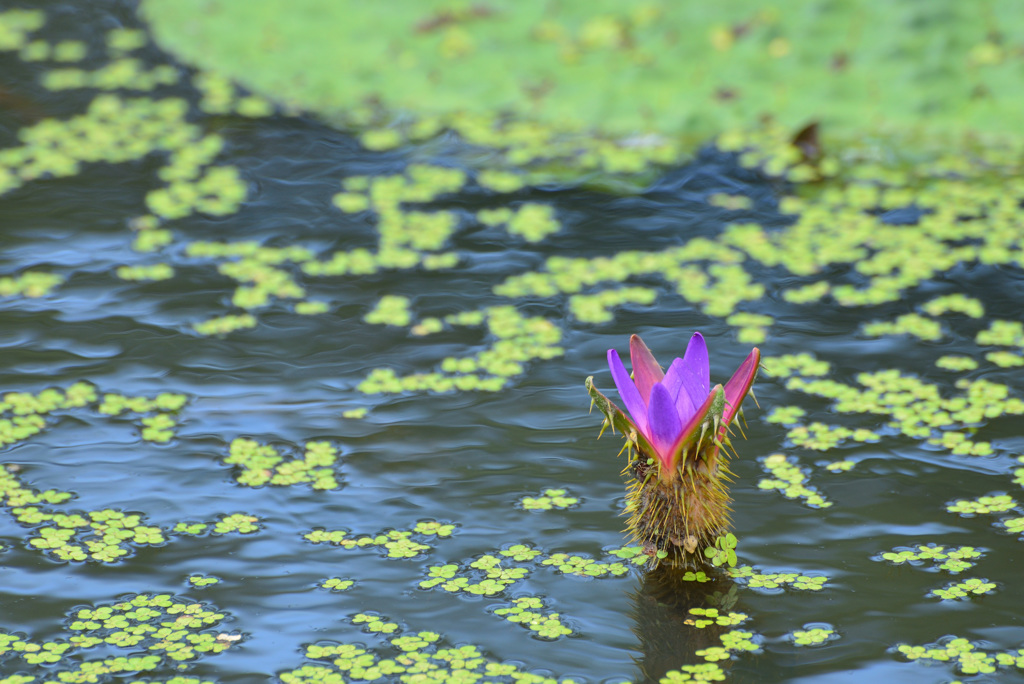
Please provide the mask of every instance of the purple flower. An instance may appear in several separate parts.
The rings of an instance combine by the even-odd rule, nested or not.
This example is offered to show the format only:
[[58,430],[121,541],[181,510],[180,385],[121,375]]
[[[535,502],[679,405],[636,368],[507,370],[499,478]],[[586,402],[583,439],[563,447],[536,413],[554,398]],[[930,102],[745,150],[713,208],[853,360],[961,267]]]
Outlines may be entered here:
[[674,359],[667,372],[663,372],[654,357],[639,336],[633,335],[630,340],[630,349],[633,377],[627,372],[616,349],[608,350],[608,362],[616,386],[629,414],[628,421],[649,444],[664,467],[670,472],[675,470],[688,444],[702,441],[709,417],[717,431],[716,440],[712,440],[714,450],[725,436],[727,428],[749,390],[759,365],[760,351],[755,347],[722,389],[721,385],[710,388],[709,358],[705,340],[699,332],[694,332],[682,357]]

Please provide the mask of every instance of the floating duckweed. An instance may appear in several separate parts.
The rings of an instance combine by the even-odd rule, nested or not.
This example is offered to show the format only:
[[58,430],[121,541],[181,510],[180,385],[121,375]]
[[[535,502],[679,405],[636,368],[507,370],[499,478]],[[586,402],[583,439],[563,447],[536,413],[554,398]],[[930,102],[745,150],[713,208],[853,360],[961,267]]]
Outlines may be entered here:
[[983,557],[983,550],[968,546],[952,548],[932,543],[919,545],[912,547],[895,547],[891,552],[885,552],[874,558],[874,560],[885,560],[897,565],[908,563],[915,566],[920,566],[928,562],[934,567],[955,574],[974,566],[974,560]]
[[788,302],[795,304],[805,304],[819,301],[829,293],[830,287],[829,283],[823,280],[800,287],[785,290],[782,294],[784,299]]
[[970,578],[957,582],[948,584],[941,589],[934,589],[927,596],[934,596],[944,600],[967,599],[974,595],[978,595],[990,593],[996,589],[996,584],[988,582],[984,579],[974,578]]
[[338,455],[337,449],[328,442],[307,442],[301,458],[296,456],[286,459],[273,446],[260,444],[253,440],[237,438],[231,442],[229,455],[223,462],[240,467],[235,477],[238,483],[250,487],[257,487],[265,485],[288,486],[299,484],[310,484],[315,490],[334,490],[340,487],[335,476],[335,466]]
[[[609,554],[629,561],[635,565],[645,565],[650,557],[643,550],[642,546],[624,546],[618,548],[608,549]],[[706,574],[702,571],[696,573],[688,572],[685,574],[693,577],[683,577],[688,581],[708,581]]]
[[698,665],[686,665],[682,666],[677,670],[670,670],[659,680],[659,684],[681,684],[693,682],[706,682],[725,681],[726,677],[724,672],[717,664],[710,662]]
[[856,464],[856,461],[846,460],[841,460],[829,463],[825,465],[826,469],[832,472],[845,472],[853,469]]
[[524,567],[503,567],[501,559],[497,555],[486,554],[462,567],[456,564],[428,567],[427,578],[419,583],[420,587],[426,589],[438,586],[443,590],[452,593],[463,592],[476,595],[493,596],[501,593],[511,585],[526,577],[529,573],[529,569]]
[[319,586],[334,592],[342,592],[347,590],[355,584],[355,581],[350,579],[336,578],[328,578],[322,582]]
[[296,303],[294,309],[297,314],[304,315],[316,315],[326,313],[329,311],[330,307],[328,303],[323,301],[305,301]]
[[734,211],[748,210],[752,208],[752,201],[748,196],[723,193],[715,193],[707,196],[707,201],[710,205]]
[[461,358],[449,357],[441,361],[441,373],[414,374],[400,377],[392,370],[385,368],[374,369],[356,388],[365,393],[397,393],[405,391],[430,391],[441,392],[478,390],[496,392],[506,386],[506,378],[523,373],[523,363],[536,359],[550,359],[563,355],[563,349],[556,344],[561,341],[562,331],[549,320],[541,317],[524,318],[513,306],[496,306],[446,317],[444,321],[452,325],[479,325],[485,321],[489,331],[495,339],[491,346],[475,355]]
[[27,34],[41,28],[45,22],[45,13],[41,10],[12,9],[0,12],[0,51],[12,51],[20,49],[28,43]]
[[520,499],[519,504],[524,510],[543,510],[560,509],[564,510],[580,504],[580,498],[569,496],[567,490],[563,489],[546,489],[537,497],[533,497],[527,496]]
[[1012,346],[1024,347],[1024,323],[1017,321],[997,320],[992,321],[988,328],[979,332],[976,337],[976,344],[981,345]]
[[576,555],[564,553],[556,553],[541,561],[542,565],[555,567],[561,574],[598,578],[610,576],[622,576],[628,574],[628,568],[625,564],[617,562],[607,563],[597,561],[584,555]]
[[827,576],[811,576],[793,572],[763,573],[748,565],[743,565],[728,569],[729,577],[752,588],[777,589],[788,587],[799,590],[820,591],[828,581]]
[[807,476],[800,468],[795,458],[789,458],[782,454],[773,454],[762,460],[762,467],[774,477],[759,480],[758,488],[767,490],[776,489],[782,492],[785,497],[791,499],[803,499],[807,505],[816,508],[827,508],[833,504],[828,501],[814,488],[806,484],[809,480]]
[[145,31],[138,29],[116,28],[107,31],[105,38],[107,48],[111,51],[117,53],[124,53],[134,51],[144,46],[149,42]]
[[495,609],[493,614],[501,616],[506,620],[520,625],[530,630],[539,638],[547,640],[555,640],[562,636],[573,634],[573,630],[561,621],[561,614],[556,612],[541,612],[546,608],[541,598],[533,596],[527,596],[514,599],[508,607]]
[[442,320],[435,317],[429,317],[422,320],[411,328],[411,334],[418,336],[425,336],[439,332],[444,329],[444,324]]
[[946,355],[936,360],[935,366],[943,369],[958,372],[962,372],[978,369],[978,363],[975,359],[966,356]]
[[822,645],[839,637],[833,628],[829,627],[816,627],[812,625],[804,625],[804,630],[795,630],[786,636],[796,645],[799,646],[815,646]]
[[713,625],[724,626],[735,626],[741,624],[749,619],[748,614],[733,612],[722,612],[715,608],[691,608],[688,613],[694,616],[685,620],[685,624],[692,625],[699,629]]
[[[240,635],[226,635],[215,629],[227,616],[210,606],[167,594],[139,594],[123,597],[119,602],[72,610],[67,616],[68,638],[39,642],[0,630],[0,655],[10,654],[28,665],[58,665],[60,671],[51,671],[60,682],[94,682],[121,673],[165,671],[185,662],[222,652],[240,639]],[[106,652],[115,649],[147,652],[145,656],[125,656],[107,657],[101,660],[86,660],[81,656],[94,647]],[[33,676],[11,680],[25,682],[35,681]]]
[[176,523],[172,531],[176,534],[182,535],[197,536],[203,534],[211,525],[207,523],[197,522],[188,522],[185,521]]
[[515,173],[504,171],[488,169],[480,172],[477,177],[477,181],[481,186],[498,193],[512,193],[522,188],[526,184],[522,175]]
[[575,318],[586,323],[602,323],[611,321],[613,317],[611,308],[630,303],[649,305],[653,304],[657,297],[657,291],[651,288],[639,287],[608,289],[592,295],[574,295],[569,298],[570,311]]
[[956,382],[956,387],[964,391],[963,395],[944,400],[936,386],[902,374],[897,369],[858,374],[857,380],[867,389],[863,390],[830,380],[809,380],[799,377],[791,377],[786,384],[787,388],[838,400],[834,408],[841,412],[870,413],[889,416],[893,419],[888,425],[898,428],[903,434],[918,439],[931,437],[940,429],[947,429],[939,438],[933,438],[932,443],[944,445],[957,455],[986,455],[992,452],[992,446],[986,442],[971,442],[964,433],[947,430],[953,427],[964,427],[1004,415],[1024,415],[1024,400],[1007,397],[1009,391],[1007,386],[985,380],[970,380],[962,378]]
[[880,439],[876,433],[862,428],[854,430],[840,426],[831,426],[817,421],[806,426],[798,425],[790,429],[787,433],[787,437],[794,445],[813,450],[826,451],[833,449],[848,438],[861,442],[876,441]]
[[1003,521],[1002,524],[1011,534],[1017,534],[1024,535],[1024,516],[1019,518],[1009,519]]
[[986,360],[1000,367],[1007,368],[1019,367],[1024,366],[1024,357],[1019,353],[1007,351],[999,351],[989,352],[985,354]]
[[349,419],[360,419],[365,418],[368,413],[369,409],[365,407],[361,407],[353,409],[349,409],[342,412],[342,417]]
[[796,375],[808,377],[824,376],[830,373],[830,363],[818,359],[810,353],[802,352],[801,353],[774,357],[763,357],[762,363],[767,373],[773,377],[784,378]]
[[[147,70],[141,60],[129,56],[113,60],[93,72],[75,68],[55,69],[46,72],[40,80],[45,88],[56,91],[79,88],[93,88],[101,90],[127,90],[150,91],[160,86],[175,85],[180,77],[177,68],[169,64],[159,65]],[[82,48],[80,56],[77,52],[71,59],[60,60],[61,43],[54,47],[54,58],[60,61],[80,61],[85,55],[85,45],[81,44]]]
[[527,203],[519,207],[509,219],[507,229],[510,234],[520,236],[529,242],[539,242],[549,235],[558,231],[561,227],[554,215],[554,209],[550,205]]
[[806,414],[805,410],[796,406],[775,406],[765,419],[767,422],[786,425],[790,425],[795,424]]
[[980,300],[958,293],[932,299],[921,306],[922,310],[929,315],[935,317],[948,313],[961,313],[973,318],[981,318],[984,314],[984,308]]
[[165,246],[169,245],[173,240],[173,235],[171,231],[167,229],[162,229],[150,228],[139,231],[132,245],[133,250],[144,253],[156,251]]
[[[314,529],[303,537],[314,544],[327,543],[347,549],[360,548],[378,548],[390,558],[412,558],[417,557],[431,549],[430,545],[422,542],[432,537],[445,538],[451,536],[457,526],[451,523],[442,523],[434,521],[421,521],[411,530],[386,530],[371,536],[351,536],[346,530],[334,530]],[[421,541],[414,540],[413,535],[419,537]]]
[[[360,613],[352,617],[353,623],[364,625],[364,631],[386,638],[390,648],[398,652],[397,656],[385,658],[358,645],[325,643],[306,646],[305,656],[317,663],[277,674],[284,684],[319,684],[357,680],[368,681],[397,676],[411,682],[474,682],[484,679],[490,682],[515,682],[519,684],[560,684],[555,678],[533,674],[520,669],[520,665],[489,660],[473,645],[445,648],[440,647],[441,634],[424,631],[396,636],[402,629],[395,623],[389,622],[375,613]],[[571,680],[563,680],[563,684],[573,684]]]
[[964,638],[950,636],[944,638],[937,643],[924,646],[912,646],[908,644],[898,644],[896,650],[909,660],[930,660],[935,662],[952,664],[963,674],[969,675],[994,673],[999,666],[1011,666],[1024,670],[1024,649],[1013,650],[1002,652],[980,650],[977,645]]
[[412,317],[409,307],[409,299],[401,296],[384,295],[375,306],[364,318],[367,323],[376,324],[393,325],[403,327],[410,325]]
[[187,580],[193,587],[202,588],[220,583],[221,579],[214,576],[199,575],[188,576]]
[[764,342],[767,336],[767,329],[775,320],[770,316],[745,312],[739,312],[726,317],[726,323],[739,329],[737,336],[738,342],[745,344],[760,344]]
[[117,276],[123,280],[136,281],[156,281],[168,279],[174,277],[174,269],[169,264],[162,263],[145,266],[123,266],[118,268],[116,272]]
[[947,511],[967,516],[981,514],[1006,512],[1017,506],[1017,502],[1009,495],[981,496],[974,500],[957,500],[947,505]]
[[[756,635],[752,632],[745,630],[733,630],[723,633],[720,637],[722,641],[723,648],[731,652],[751,652],[760,651],[760,646],[754,640]],[[701,655],[699,650],[696,655]]]
[[942,338],[942,327],[939,322],[913,313],[898,316],[894,321],[880,321],[862,325],[862,332],[869,337],[878,337],[886,335],[908,334],[923,340],[935,341]]
[[259,523],[259,517],[243,514],[223,515],[220,520],[214,523],[213,532],[215,534],[221,535],[233,533],[246,534],[250,534],[258,532],[260,528]]
[[250,314],[241,314],[237,315],[228,315],[212,318],[193,325],[193,329],[200,335],[225,335],[238,330],[252,328],[256,326],[256,318]]
[[33,271],[27,271],[16,277],[0,277],[0,297],[24,296],[30,298],[39,298],[47,295],[57,286],[64,282],[64,278],[56,274]]
[[515,544],[501,551],[501,555],[508,557],[516,561],[521,562],[530,561],[542,554],[542,551],[527,544]]
[[711,562],[715,566],[722,566],[735,567],[737,560],[736,548],[738,541],[736,536],[730,532],[716,538],[714,546],[704,549],[704,554]]

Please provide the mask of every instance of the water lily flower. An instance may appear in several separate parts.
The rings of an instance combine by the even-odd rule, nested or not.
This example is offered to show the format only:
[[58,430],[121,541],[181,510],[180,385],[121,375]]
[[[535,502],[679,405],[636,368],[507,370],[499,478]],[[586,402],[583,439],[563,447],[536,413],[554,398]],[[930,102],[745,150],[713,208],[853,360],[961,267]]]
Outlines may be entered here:
[[[630,353],[633,372],[632,379],[626,370],[616,349],[608,350],[607,356],[613,379],[628,413],[629,424],[647,443],[666,471],[672,472],[678,466],[688,444],[701,441],[705,435],[715,437],[719,443],[752,385],[760,360],[760,351],[755,347],[723,388],[720,384],[711,389],[708,349],[704,338],[699,332],[694,332],[681,359],[676,357],[665,373],[638,334],[630,338]],[[709,419],[716,432],[707,435]]]
[[629,341],[633,375],[628,373],[616,349],[608,350],[608,361],[614,381],[627,411],[623,412],[594,386],[592,377],[585,382],[593,402],[604,416],[602,431],[609,426],[626,436],[630,459],[623,473],[629,475],[626,499],[627,528],[654,565],[664,562],[676,568],[735,563],[735,537],[730,535],[729,454],[721,448],[729,445],[729,429],[756,377],[761,352],[755,347],[725,385],[711,387],[708,351],[703,335],[694,332],[681,359],[677,357],[664,372],[642,340],[634,334]]

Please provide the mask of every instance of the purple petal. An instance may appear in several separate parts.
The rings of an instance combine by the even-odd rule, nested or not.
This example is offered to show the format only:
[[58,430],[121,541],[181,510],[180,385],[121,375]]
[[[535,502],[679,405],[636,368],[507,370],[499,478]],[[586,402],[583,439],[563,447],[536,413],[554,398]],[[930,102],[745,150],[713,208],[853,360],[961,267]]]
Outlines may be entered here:
[[648,431],[647,408],[637,388],[622,362],[617,350],[611,349],[607,353],[608,364],[615,384],[628,413],[639,429],[646,435]]
[[688,394],[693,406],[701,406],[705,401],[710,391],[710,383],[709,360],[706,343],[701,333],[695,331],[688,344],[682,360],[681,376],[682,386]]
[[690,396],[688,391],[682,390],[685,365],[684,359],[676,358],[669,367],[662,384],[666,387],[673,398],[680,420],[684,425],[696,412],[697,408]]
[[652,444],[658,453],[659,457],[664,463],[669,456],[671,447],[679,437],[682,430],[682,425],[673,400],[668,389],[661,383],[656,383],[651,390],[651,399],[648,409],[649,434]]
[[663,379],[664,375],[661,369],[653,355],[639,336],[634,334],[630,339],[630,346],[631,360],[634,380],[645,405],[649,405],[651,388]]

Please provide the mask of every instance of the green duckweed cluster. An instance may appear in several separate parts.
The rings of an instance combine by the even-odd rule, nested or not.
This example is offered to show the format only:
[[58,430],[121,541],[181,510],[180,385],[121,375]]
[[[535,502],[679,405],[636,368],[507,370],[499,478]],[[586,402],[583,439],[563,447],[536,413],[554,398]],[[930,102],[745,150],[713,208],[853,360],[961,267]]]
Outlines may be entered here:
[[539,597],[533,596],[524,596],[513,600],[508,607],[494,609],[494,614],[502,617],[507,621],[518,624],[527,629],[540,639],[553,640],[572,634],[573,630],[562,622],[562,614],[555,612],[543,612],[546,607],[543,600]]
[[978,578],[967,578],[958,582],[950,583],[940,589],[934,589],[927,595],[932,596],[945,600],[967,599],[974,596],[991,593],[996,589],[997,585],[984,579]]
[[951,548],[946,546],[930,543],[917,545],[913,547],[896,547],[891,551],[880,554],[877,559],[887,561],[895,565],[901,565],[907,563],[919,567],[926,565],[955,574],[959,573],[974,566],[976,560],[984,556],[984,550],[968,546]]
[[287,459],[274,447],[243,438],[237,438],[230,443],[230,453],[224,462],[238,467],[236,482],[249,487],[257,487],[265,485],[278,486],[287,486],[299,484],[309,484],[314,490],[334,490],[340,488],[334,468],[338,455],[338,450],[328,442],[307,442],[302,457],[294,456]]
[[524,364],[537,359],[551,359],[561,356],[565,351],[558,345],[562,337],[562,331],[550,321],[541,317],[525,317],[512,306],[497,306],[451,315],[444,318],[443,323],[454,326],[485,326],[494,340],[489,347],[473,355],[464,357],[446,357],[440,363],[441,372],[421,373],[399,376],[390,368],[376,368],[356,387],[359,391],[369,394],[387,394],[408,391],[426,391],[443,392],[476,390],[496,392],[506,386],[510,377],[521,374],[525,369]]
[[1018,505],[1017,501],[1008,495],[979,496],[976,500],[968,500],[962,499],[951,502],[946,507],[947,511],[965,516],[971,516],[980,514],[999,513],[1009,511]]
[[979,364],[976,360],[967,356],[949,355],[945,355],[936,360],[935,365],[939,368],[955,372],[963,372],[977,369]]
[[913,313],[898,316],[894,321],[880,321],[863,324],[862,329],[863,334],[870,337],[879,337],[885,335],[894,335],[907,334],[926,341],[937,341],[943,336],[941,324],[936,320]]
[[609,322],[613,320],[612,308],[630,304],[652,305],[657,298],[658,292],[652,288],[638,287],[629,287],[625,288],[609,289],[592,295],[579,294],[569,297],[569,306],[573,317],[582,322],[594,324]]
[[364,321],[371,324],[380,324],[404,327],[409,325],[412,319],[412,315],[409,309],[409,299],[401,296],[385,295],[378,302],[371,311],[366,314]]
[[157,443],[165,443],[173,439],[175,434],[173,429],[177,426],[176,414],[184,407],[188,400],[186,395],[171,393],[162,393],[151,399],[142,396],[132,397],[115,394],[105,394],[98,410],[102,414],[110,416],[120,416],[127,413],[155,415],[143,415],[140,419],[142,427],[141,435],[144,440]]
[[[1009,387],[985,379],[971,380],[962,377],[954,384],[963,394],[948,398],[943,398],[938,386],[893,369],[870,373],[859,373],[856,378],[862,389],[833,380],[795,376],[789,377],[785,384],[788,389],[835,400],[834,409],[842,413],[866,413],[890,417],[889,426],[912,438],[927,439],[928,443],[942,446],[957,455],[985,456],[994,452],[990,442],[972,440],[970,436],[978,424],[1007,415],[1024,415],[1024,400],[1009,396]],[[860,432],[862,438],[873,439],[873,432]]]
[[910,661],[931,661],[937,663],[947,663],[954,666],[956,670],[965,675],[992,674],[1002,667],[1024,670],[1024,649],[1001,651],[989,651],[981,648],[967,639],[949,635],[937,643],[923,646],[915,646],[907,644],[899,644],[895,650]]
[[810,625],[805,625],[805,629],[801,630],[795,630],[788,635],[789,639],[797,646],[815,646],[822,645],[839,637],[831,627],[814,627]]
[[696,665],[685,665],[676,670],[670,670],[659,680],[659,684],[681,684],[695,682],[713,682],[726,680],[725,672],[715,663],[710,662]]
[[[174,664],[182,664],[225,651],[240,639],[240,635],[227,634],[217,629],[227,616],[211,606],[168,594],[134,594],[113,603],[75,609],[67,615],[66,632],[51,640],[38,641],[0,629],[0,658],[11,658],[19,670],[47,666],[42,684],[82,684],[108,680],[117,675],[165,671]],[[100,659],[89,659],[88,654],[94,650],[102,654]],[[35,682],[34,676],[24,675],[20,682]],[[114,650],[129,651],[128,655],[110,655]]]
[[535,497],[529,496],[522,497],[519,502],[519,506],[526,510],[539,510],[537,511],[557,509],[565,510],[581,504],[581,500],[577,497],[571,496],[567,490],[559,488],[550,488],[543,491],[540,495]]
[[187,578],[188,583],[193,587],[199,589],[218,584],[222,581],[220,578],[214,576],[202,575],[192,575]]
[[820,591],[828,581],[828,576],[814,576],[791,572],[763,573],[748,565],[742,565],[728,570],[729,576],[738,582],[752,588],[769,589],[774,590],[786,587],[798,590],[809,591]]
[[355,580],[334,577],[324,580],[319,586],[334,592],[341,592],[346,591],[355,585]]
[[441,539],[451,537],[458,525],[428,520],[419,522],[411,529],[401,530],[394,529],[367,536],[356,536],[345,530],[332,530],[316,529],[304,535],[305,539],[315,544],[329,544],[347,549],[362,548],[377,548],[387,557],[399,559],[418,557],[433,548],[424,541],[436,538]]
[[811,450],[822,451],[830,451],[848,439],[859,442],[874,442],[880,439],[879,434],[864,428],[851,429],[843,426],[828,425],[820,422],[813,422],[806,425],[798,425],[790,429],[787,433],[787,438],[796,446]]
[[695,617],[685,619],[685,624],[691,625],[699,629],[714,625],[721,626],[735,626],[741,624],[749,619],[748,614],[733,612],[723,612],[715,608],[698,608],[689,609],[689,614]]
[[738,543],[737,537],[730,532],[716,538],[714,545],[704,549],[704,554],[712,564],[717,567],[725,566],[732,568],[736,566],[737,562],[736,548]]
[[778,490],[788,499],[801,499],[809,506],[816,508],[828,508],[833,504],[814,488],[808,485],[809,479],[806,473],[799,467],[797,459],[780,454],[773,454],[761,460],[762,467],[773,477],[761,479],[758,483],[758,488],[766,490]]
[[19,276],[13,277],[8,276],[0,277],[0,297],[9,297],[22,296],[30,298],[38,298],[48,295],[55,288],[64,282],[64,277],[57,274],[34,271],[26,271]]
[[473,682],[483,680],[500,684],[576,684],[574,680],[557,678],[525,671],[518,664],[493,660],[487,657],[474,645],[444,646],[440,633],[424,631],[406,634],[397,623],[387,622],[380,616],[372,613],[361,613],[353,618],[354,623],[364,625],[364,631],[386,639],[385,649],[392,654],[388,657],[357,644],[319,643],[306,646],[305,657],[312,662],[295,669],[281,672],[277,675],[284,684],[340,684],[346,681],[371,681],[397,676],[401,681],[418,682]]
[[116,271],[117,277],[123,280],[132,281],[158,281],[170,279],[174,276],[175,272],[172,266],[165,263],[158,263],[145,266],[125,266],[119,267]]
[[209,522],[194,522],[184,521],[176,523],[172,530],[174,534],[185,536],[199,536],[209,533],[216,535],[222,535],[235,533],[240,534],[252,534],[261,530],[259,517],[240,513],[222,515],[219,519]]

